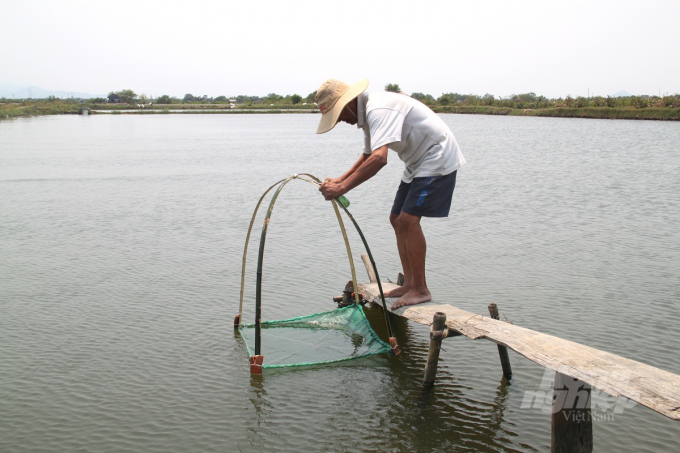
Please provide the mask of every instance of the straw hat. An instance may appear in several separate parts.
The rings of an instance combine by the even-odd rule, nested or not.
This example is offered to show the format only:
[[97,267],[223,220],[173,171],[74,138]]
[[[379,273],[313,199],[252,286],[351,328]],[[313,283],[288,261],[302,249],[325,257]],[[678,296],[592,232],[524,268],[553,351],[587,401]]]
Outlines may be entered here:
[[329,79],[318,89],[315,97],[315,101],[322,115],[317,131],[317,135],[330,131],[337,124],[339,116],[346,105],[360,94],[365,91],[369,83],[368,78],[350,86],[339,80],[333,79]]

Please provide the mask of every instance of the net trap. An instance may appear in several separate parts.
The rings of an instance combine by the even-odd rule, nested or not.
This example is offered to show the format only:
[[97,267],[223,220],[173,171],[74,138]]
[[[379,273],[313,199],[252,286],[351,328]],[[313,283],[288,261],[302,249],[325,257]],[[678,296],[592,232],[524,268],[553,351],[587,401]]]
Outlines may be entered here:
[[[243,256],[239,312],[234,321],[234,328],[238,330],[244,341],[250,358],[250,370],[252,374],[262,374],[263,369],[307,366],[342,362],[386,353],[398,355],[400,350],[392,331],[388,311],[383,309],[390,344],[383,342],[370,325],[362,307],[363,297],[359,292],[351,250],[340,210],[342,209],[357,230],[377,276],[377,268],[365,238],[357,223],[348,210],[349,202],[343,197],[331,200],[345,244],[350,265],[352,279],[342,297],[337,298],[338,309],[289,319],[262,321],[262,272],[266,235],[274,205],[283,188],[294,179],[304,181],[319,187],[322,181],[310,174],[296,174],[277,182],[267,189],[258,201],[251,219],[245,243]],[[256,215],[266,195],[276,188],[268,207],[261,232],[258,256],[255,305],[255,320],[251,323],[242,322],[247,250]],[[384,296],[378,275],[379,292],[384,305]]]

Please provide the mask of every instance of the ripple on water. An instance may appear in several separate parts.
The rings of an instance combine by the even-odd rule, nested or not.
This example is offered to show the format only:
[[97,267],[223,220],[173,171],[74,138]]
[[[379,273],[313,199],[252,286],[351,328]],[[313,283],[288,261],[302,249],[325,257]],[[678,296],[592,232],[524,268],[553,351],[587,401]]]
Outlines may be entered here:
[[[521,407],[526,392],[542,390],[543,368],[512,354],[514,377],[511,385],[502,384],[495,345],[456,337],[445,341],[437,384],[426,396],[419,389],[428,347],[428,327],[394,321],[403,354],[398,358],[379,356],[349,364],[267,372],[260,378],[250,377],[245,346],[230,326],[238,304],[243,243],[257,197],[274,181],[303,170],[327,177],[357,158],[359,142],[354,130],[341,129],[330,135],[302,140],[319,118],[304,115],[166,116],[158,117],[57,117],[1,122],[0,185],[0,451],[396,451],[546,451],[550,442],[550,414]],[[678,127],[662,123],[443,115],[455,132],[469,162],[460,172],[450,218],[422,221],[428,240],[428,281],[436,299],[482,314],[491,301],[516,324],[564,337],[678,373],[677,338],[667,335],[680,320],[677,310],[680,254],[678,222]],[[279,319],[327,310],[348,279],[349,268],[335,216],[313,187],[296,181],[283,192],[271,220],[264,265],[263,318]],[[350,208],[369,241],[382,277],[394,279],[400,268],[387,212],[403,168],[393,160],[374,179],[352,190]],[[667,451],[680,444],[676,424],[637,405],[594,425],[597,451]],[[260,216],[256,222],[249,255],[244,319],[252,321]],[[358,235],[349,229],[360,279],[364,280]],[[375,308],[367,313],[379,335],[386,336],[381,312]]]

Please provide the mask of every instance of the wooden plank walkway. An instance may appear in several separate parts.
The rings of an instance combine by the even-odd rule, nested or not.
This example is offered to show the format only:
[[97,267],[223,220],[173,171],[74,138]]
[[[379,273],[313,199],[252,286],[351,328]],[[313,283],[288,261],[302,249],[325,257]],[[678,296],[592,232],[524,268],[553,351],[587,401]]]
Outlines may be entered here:
[[[648,365],[583,345],[493,319],[486,315],[473,313],[459,309],[450,304],[429,303],[406,307],[390,311],[395,314],[421,324],[430,325],[436,312],[446,313],[446,325],[451,329],[474,340],[483,338],[507,347],[530,360],[552,370],[581,380],[600,390],[617,397],[624,396],[672,419],[680,420],[680,376]],[[359,285],[359,289],[366,299],[382,306],[377,283],[365,283]],[[391,283],[382,283],[383,290],[387,291],[398,286]],[[389,306],[392,300],[387,300]]]

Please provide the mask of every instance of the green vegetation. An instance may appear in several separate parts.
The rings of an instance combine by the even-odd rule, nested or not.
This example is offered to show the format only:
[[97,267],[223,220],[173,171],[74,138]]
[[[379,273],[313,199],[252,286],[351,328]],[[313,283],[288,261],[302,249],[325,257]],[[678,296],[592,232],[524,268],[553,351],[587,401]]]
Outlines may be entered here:
[[4,99],[0,100],[0,119],[4,119],[20,117],[61,114],[76,114],[80,112],[84,105],[76,101],[67,101],[54,98],[49,98],[42,100],[36,100],[8,102]]
[[656,108],[652,107],[639,109],[622,107],[569,107],[534,109],[516,109],[505,107],[481,106],[433,106],[433,110],[438,113],[451,113],[497,115],[524,116],[562,117],[579,118],[622,119],[672,120],[680,122],[680,108]]
[[418,92],[416,92],[411,94],[411,97],[422,102],[427,104],[431,104],[435,102],[435,98],[431,95]]
[[129,104],[133,104],[135,103],[137,99],[137,95],[133,90],[127,89],[123,90],[109,93],[109,97],[113,94],[115,94],[119,96],[123,101]]
[[[531,92],[502,98],[487,94],[482,96],[470,94],[446,93],[437,98],[427,93],[414,92],[411,96],[427,105],[437,113],[455,113],[500,115],[627,119],[680,120],[680,95],[665,96],[587,97],[549,99]],[[143,107],[143,113],[170,113],[176,110],[190,110],[194,113],[215,113],[208,110],[235,113],[240,110],[267,112],[286,110],[308,111],[317,109],[313,103],[316,90],[305,97],[297,94],[283,96],[272,92],[263,97],[243,95],[229,97],[222,95],[210,99],[207,95],[197,96],[188,93],[181,99],[167,95],[151,98],[143,94],[137,95],[131,88],[109,93],[108,98],[80,99],[58,99],[54,97],[37,100],[18,100],[0,99],[0,119],[24,116],[79,113],[83,108],[119,111]],[[398,84],[386,84],[386,91],[402,92]]]
[[598,96],[585,98],[581,97],[573,98],[569,95],[565,98],[551,99],[531,93],[522,94],[496,99],[491,93],[481,96],[469,94],[465,95],[457,93],[446,93],[435,100],[432,96],[421,93],[414,93],[414,97],[432,107],[443,106],[483,106],[516,109],[545,109],[598,107],[615,108],[634,108],[638,109],[651,108],[680,108],[680,95],[658,97],[654,96],[632,96],[615,98]]

